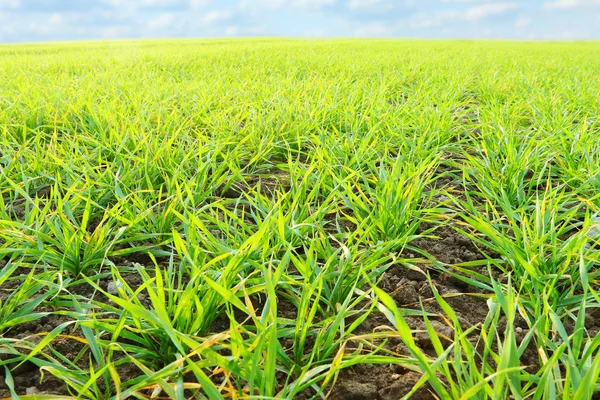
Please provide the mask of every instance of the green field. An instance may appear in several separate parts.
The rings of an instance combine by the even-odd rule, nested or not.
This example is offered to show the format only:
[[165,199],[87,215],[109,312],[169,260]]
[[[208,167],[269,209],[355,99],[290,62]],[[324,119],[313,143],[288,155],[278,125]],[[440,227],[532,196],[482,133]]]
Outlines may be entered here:
[[600,44],[595,42],[541,42],[253,39],[249,40],[125,41],[0,46],[0,398],[164,399],[277,398],[382,399],[591,399],[600,396]]

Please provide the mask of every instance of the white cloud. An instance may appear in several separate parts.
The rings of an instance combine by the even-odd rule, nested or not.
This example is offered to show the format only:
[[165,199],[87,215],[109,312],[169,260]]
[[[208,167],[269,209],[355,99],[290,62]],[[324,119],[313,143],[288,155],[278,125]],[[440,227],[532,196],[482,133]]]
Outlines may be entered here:
[[600,0],[557,0],[553,1],[546,1],[543,6],[548,9],[571,9],[587,7],[600,6]]
[[260,36],[265,34],[266,30],[263,26],[255,27],[246,27],[238,25],[228,25],[224,31],[226,36]]
[[166,28],[172,25],[176,19],[176,15],[172,13],[165,13],[153,18],[148,21],[147,25],[150,30],[157,30]]
[[534,20],[530,17],[526,16],[523,16],[516,19],[514,24],[515,28],[519,29],[523,29],[529,26],[530,26],[533,21]]
[[339,1],[337,0],[239,0],[237,6],[240,10],[249,11],[259,9],[264,9],[273,11],[287,8],[308,11],[320,11],[328,7],[333,6]]
[[308,31],[305,35],[305,37],[314,38],[321,38],[330,36],[330,34],[328,30],[326,29],[316,29],[316,30],[309,32]]
[[[550,39],[599,38],[600,17],[598,13],[600,0],[83,0],[78,2],[65,0],[0,0],[0,42],[130,37],[206,37],[276,35],[311,36],[413,37],[491,37]],[[543,12],[543,17],[537,17],[535,11]]]
[[444,12],[422,13],[417,14],[415,17],[411,18],[410,23],[411,28],[427,28],[438,27],[444,25],[448,23],[457,21],[460,16],[460,13],[451,11],[446,11]]
[[442,5],[443,4],[470,4],[477,3],[481,4],[494,3],[500,3],[503,1],[499,0],[441,0]]
[[234,25],[229,25],[225,30],[225,34],[228,36],[235,36],[240,32],[240,28],[238,26]]
[[21,6],[21,4],[20,0],[0,0],[0,8],[17,9]]
[[327,7],[332,6],[336,4],[337,0],[290,0],[288,3],[291,8],[293,8],[311,11],[319,11]]
[[211,4],[211,0],[190,0],[190,3],[189,3],[192,8],[204,8]]
[[513,2],[501,2],[499,3],[490,3],[472,7],[462,11],[440,11],[429,13],[421,13],[416,15],[410,22],[411,27],[416,28],[430,28],[443,26],[449,24],[461,22],[476,22],[505,15],[512,11],[518,9],[518,5]]
[[355,35],[361,37],[373,37],[388,36],[393,33],[393,29],[389,26],[382,23],[378,23],[371,23],[358,27],[355,31]]
[[386,9],[390,9],[394,6],[385,0],[350,0],[348,4],[348,8],[352,10],[356,10],[367,9],[371,8],[376,7],[380,10],[382,8]]
[[105,0],[105,2],[113,6],[120,7],[120,6],[137,7],[143,7],[147,8],[156,7],[165,7],[181,5],[183,4],[183,0]]
[[481,32],[481,36],[484,37],[488,38],[493,36],[493,34],[492,30],[488,29],[486,29]]
[[552,39],[567,40],[574,40],[587,39],[591,38],[590,32],[588,31],[572,29],[566,29],[548,37]]
[[509,11],[514,10],[518,8],[517,4],[512,2],[505,3],[495,3],[485,4],[467,9],[464,15],[464,19],[468,21],[476,21],[486,19],[491,17],[503,15]]
[[73,38],[83,39],[92,37],[94,32],[94,27],[90,27],[83,24],[76,25],[75,22],[85,18],[85,14],[72,12],[62,13],[28,13],[24,12],[10,13],[0,13],[0,41],[18,41],[25,37],[27,41],[31,41],[43,39],[48,40],[67,40]]
[[63,15],[59,13],[52,13],[48,19],[48,23],[54,25],[58,25],[65,22],[64,21],[65,19]]
[[258,9],[269,10],[278,10],[282,8],[285,4],[285,0],[239,0],[237,4],[238,9],[243,12],[247,12],[254,11]]
[[219,10],[214,10],[209,12],[202,18],[202,22],[209,25],[215,24],[230,20],[233,18],[233,14],[230,10],[226,9]]
[[133,36],[132,35],[130,28],[125,26],[119,25],[114,25],[110,26],[104,27],[100,30],[100,37],[104,39],[114,39]]
[[485,1],[486,0],[481,1],[483,0],[441,0],[442,3],[446,3],[446,4],[450,3],[451,4],[467,4],[481,2]]

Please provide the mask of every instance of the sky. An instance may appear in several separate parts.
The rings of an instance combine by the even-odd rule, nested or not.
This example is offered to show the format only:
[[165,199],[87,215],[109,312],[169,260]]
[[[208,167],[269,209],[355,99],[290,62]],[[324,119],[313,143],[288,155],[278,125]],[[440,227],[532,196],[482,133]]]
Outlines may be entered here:
[[547,40],[600,39],[600,0],[327,0],[0,0],[0,43],[126,38],[231,37],[264,36],[303,37],[377,37],[426,38],[497,38],[535,40]]

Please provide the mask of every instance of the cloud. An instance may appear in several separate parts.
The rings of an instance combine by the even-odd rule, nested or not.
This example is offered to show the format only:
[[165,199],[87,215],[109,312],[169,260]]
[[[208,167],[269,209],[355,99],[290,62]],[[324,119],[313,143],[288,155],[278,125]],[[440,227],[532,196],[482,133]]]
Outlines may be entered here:
[[413,12],[421,2],[415,0],[347,0],[343,4],[336,8],[335,11],[342,14],[357,20],[364,19],[393,19],[404,16],[408,13]]
[[380,23],[370,23],[366,24],[355,29],[355,36],[362,37],[377,37],[388,36],[392,35],[394,31],[393,28],[386,24]]
[[101,26],[90,23],[93,19],[84,13],[73,12],[39,13],[7,12],[5,13],[0,13],[0,41],[32,41],[47,38],[54,40],[68,40],[73,38],[82,39],[88,39],[98,37],[103,37],[101,33]]
[[564,40],[575,40],[590,39],[591,35],[589,31],[577,29],[565,29],[567,30],[562,30],[550,36],[546,36],[547,39]]
[[523,16],[516,19],[514,24],[515,28],[519,29],[523,29],[528,27],[529,26],[530,26],[533,21],[534,20],[530,17],[527,16]]
[[190,0],[190,3],[189,3],[192,8],[203,8],[207,7],[211,4],[211,0]]
[[238,9],[246,11],[261,9],[274,11],[278,10],[291,9],[307,11],[322,11],[322,10],[335,5],[340,1],[346,1],[344,0],[240,0],[238,3]]
[[600,6],[600,0],[558,0],[554,1],[546,1],[543,6],[548,9],[575,9],[580,8]]
[[468,4],[477,2],[477,0],[441,0],[441,3],[446,4]]
[[176,15],[171,13],[166,13],[158,16],[149,20],[147,24],[150,29],[153,30],[158,29],[162,29],[168,27],[173,24],[176,19]]
[[260,26],[256,27],[248,27],[237,25],[228,25],[225,30],[225,35],[233,37],[240,36],[259,36],[264,35],[266,31],[265,27]]
[[326,29],[315,29],[315,30],[308,32],[304,35],[305,37],[314,38],[322,38],[330,36],[330,34],[328,30]]
[[[59,0],[0,0],[0,42],[81,39],[164,37],[280,36],[443,37],[483,37],[487,35],[498,38],[549,38],[600,37],[598,12],[590,12],[590,8],[600,5],[600,0],[81,0],[77,1]],[[542,12],[543,17],[535,17]]]
[[225,10],[217,10],[209,12],[202,18],[202,22],[209,25],[213,25],[221,22],[228,21],[232,19],[234,15],[231,10],[223,9]]
[[0,0],[0,9],[4,8],[9,9],[17,9],[21,7],[21,3],[20,0]]
[[59,25],[65,22],[64,14],[57,13],[53,13],[48,20],[48,23],[52,25]]
[[287,3],[289,3],[289,7],[299,9],[313,11],[320,11],[325,8],[330,7],[336,4],[337,0],[291,0]]
[[410,25],[414,28],[427,28],[440,27],[445,25],[463,22],[476,22],[506,15],[511,12],[516,10],[520,7],[514,2],[502,2],[500,3],[490,3],[472,7],[462,11],[439,11],[431,13],[423,13],[416,15],[412,20]]
[[87,11],[111,7],[102,0],[71,1],[59,0],[0,0],[0,9],[3,9],[4,4],[4,11],[30,13],[39,12],[46,12],[50,13],[68,11]]
[[171,11],[176,10],[182,10],[188,8],[195,9],[206,8],[213,2],[210,0],[100,0],[105,4],[111,7],[117,8],[150,9],[166,9]]
[[358,10],[369,9],[373,10],[373,7],[377,7],[380,10],[391,10],[395,6],[386,0],[350,0],[348,4],[348,8],[353,11]]
[[467,9],[465,13],[464,19],[468,21],[477,21],[503,15],[510,11],[514,10],[518,8],[517,4],[513,2],[509,2],[505,3],[495,3],[485,4]]
[[466,4],[491,2],[495,0],[441,0],[441,3],[446,4]]
[[105,0],[109,5],[118,7],[123,6],[146,8],[160,7],[161,8],[166,7],[179,6],[186,3],[184,0]]

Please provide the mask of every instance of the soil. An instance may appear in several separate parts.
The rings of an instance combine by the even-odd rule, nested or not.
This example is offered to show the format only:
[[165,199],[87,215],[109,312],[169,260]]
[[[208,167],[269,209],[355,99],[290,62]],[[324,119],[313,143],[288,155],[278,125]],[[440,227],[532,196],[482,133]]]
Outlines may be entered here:
[[[421,374],[393,365],[358,365],[342,371],[330,396],[331,399],[363,399],[396,400],[409,393],[420,378]],[[388,270],[379,284],[382,289],[389,293],[399,306],[419,310],[422,303],[425,310],[441,316],[430,320],[434,328],[441,335],[442,343],[449,346],[453,337],[453,327],[442,318],[442,311],[434,300],[431,288],[424,273],[399,265]],[[477,292],[476,288],[466,286],[462,281],[439,274],[434,274],[431,279],[438,291],[455,310],[464,329],[484,321],[488,310],[484,299],[466,294]],[[418,239],[412,243],[415,247],[428,252],[438,261],[449,264],[465,262],[483,258],[473,243],[448,226],[443,226],[433,234],[437,237]],[[431,356],[435,356],[432,343],[421,318],[407,317],[407,322],[411,328],[418,331],[415,337],[416,343],[423,351]],[[381,331],[382,327],[388,327],[392,325],[383,314],[374,313],[360,326],[359,333]],[[384,348],[397,354],[409,356],[409,351],[400,340],[390,340]],[[429,385],[423,385],[410,397],[417,400],[435,399],[434,393]],[[414,257],[419,255],[408,253]]]
[[[433,298],[433,293],[425,272],[430,271],[432,281],[438,291],[454,309],[463,329],[480,324],[485,320],[488,310],[482,291],[446,274],[441,274],[427,267],[434,262],[451,265],[484,259],[483,250],[453,229],[451,225],[444,225],[436,230],[431,236],[418,239],[410,243],[413,247],[430,255],[431,259],[427,260],[417,251],[407,251],[401,256],[415,259],[415,264],[422,270],[412,269],[403,264],[396,265],[385,272],[379,284],[401,307],[420,309],[421,305],[427,311],[437,315],[431,318],[432,327],[440,334],[443,345],[449,345],[453,338],[454,328],[442,315],[442,311]],[[330,390],[328,398],[343,400],[396,400],[409,393],[421,377],[419,373],[392,364],[376,365],[361,364],[342,370]],[[9,364],[17,393],[21,395],[27,393],[62,395],[70,394],[65,385],[48,373],[42,377],[38,367],[28,361],[16,369],[14,364]],[[222,197],[239,198],[244,190],[258,187],[266,195],[271,195],[278,190],[290,190],[289,175],[281,172],[270,176],[250,177],[223,190]],[[54,313],[33,322],[20,325],[0,334],[0,338],[38,340],[42,333],[49,332],[62,323],[69,321],[68,317]],[[83,335],[79,329],[71,330],[68,336],[60,336],[51,343],[52,348],[84,369],[89,362],[89,355],[79,357],[84,345],[72,338]],[[406,317],[411,329],[417,330],[416,343],[426,353],[434,357],[435,352],[430,338],[426,332],[422,318]],[[383,314],[375,312],[359,328],[357,333],[381,332],[390,329],[391,324]],[[86,282],[69,288],[70,292],[84,298],[105,302],[110,301]],[[141,264],[151,271],[155,269],[151,258],[144,255],[133,255],[113,260],[116,264],[130,268],[137,264]],[[356,226],[340,215],[328,215],[325,222],[332,231],[352,231]],[[282,296],[279,300],[278,311],[280,317],[292,320],[297,317],[296,307]],[[521,360],[533,373],[539,368],[535,347],[529,346]],[[409,356],[409,351],[399,339],[390,339],[385,344],[384,351]],[[437,398],[430,386],[426,384],[419,388],[410,398],[420,400]],[[141,371],[127,363],[120,371],[122,382],[142,375]],[[12,289],[19,285],[19,278],[5,282],[0,288],[0,300],[5,300]],[[139,275],[135,273],[123,273],[124,278],[134,290],[143,283]],[[2,366],[0,366],[0,398],[10,397]],[[218,317],[210,331],[217,333],[229,329],[229,322]],[[593,310],[588,313],[594,318],[593,328],[600,329],[600,312]],[[452,185],[459,183],[451,177],[439,181],[436,185]],[[97,282],[106,291],[112,278],[107,276]],[[524,320],[517,320],[518,325],[526,332],[527,326]],[[28,270],[17,270],[15,276],[27,274]],[[312,393],[307,392],[297,398],[310,398]],[[0,363],[7,360],[7,356],[0,353]],[[140,298],[141,303],[148,306],[147,298]],[[432,226],[423,223],[422,231]],[[459,112],[468,115],[469,108]],[[255,305],[258,310],[260,306],[258,299]],[[480,273],[488,273],[485,267]],[[474,332],[472,340],[478,339]],[[38,311],[53,311],[48,308]]]
[[243,193],[255,190],[261,192],[263,195],[272,196],[279,190],[284,192],[290,190],[290,177],[288,173],[276,168],[271,168],[246,177],[241,181],[237,181],[229,182],[222,187],[218,191],[223,198],[236,199],[243,198]]
[[[398,400],[410,392],[421,377],[419,373],[409,371],[401,370],[396,367],[392,366],[362,364],[348,369],[342,370],[334,388],[330,395],[329,399],[352,400]],[[436,398],[428,385],[424,385],[417,390],[411,398],[417,400],[435,400]]]
[[[70,395],[69,390],[62,380],[56,378],[48,372],[42,374],[39,368],[32,362],[28,361],[17,367],[17,363],[8,363],[16,391],[18,395],[30,394]],[[0,338],[23,339],[35,344],[39,343],[44,335],[64,323],[72,321],[69,317],[53,313],[37,320],[19,325],[5,332],[0,332]],[[55,339],[51,342],[50,347],[72,362],[76,363],[82,369],[88,369],[89,357],[79,357],[84,345],[75,338],[84,338],[80,329],[67,328]],[[85,282],[68,288],[69,292],[87,299],[93,299],[97,301],[108,302],[108,298]],[[5,378],[4,368],[0,366],[0,398],[10,398],[10,393]],[[19,279],[6,281],[0,288],[0,300],[7,298],[9,289],[17,287],[20,283]],[[142,284],[141,277],[137,274],[124,274],[123,278],[134,289]],[[142,375],[139,370],[123,370],[120,377],[123,381]],[[111,277],[100,279],[97,283],[103,290],[107,290]],[[40,307],[37,312],[49,312],[67,310],[67,308],[53,309],[49,307]],[[20,267],[13,276],[19,276],[30,271]],[[10,360],[8,356],[0,353],[0,362]],[[22,349],[23,354],[28,354],[30,350]]]

